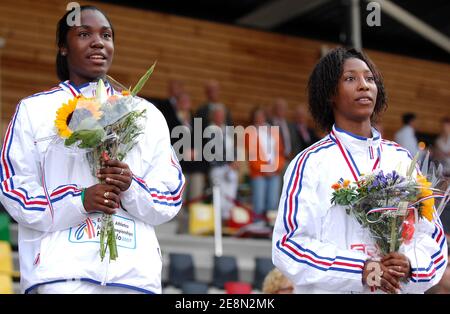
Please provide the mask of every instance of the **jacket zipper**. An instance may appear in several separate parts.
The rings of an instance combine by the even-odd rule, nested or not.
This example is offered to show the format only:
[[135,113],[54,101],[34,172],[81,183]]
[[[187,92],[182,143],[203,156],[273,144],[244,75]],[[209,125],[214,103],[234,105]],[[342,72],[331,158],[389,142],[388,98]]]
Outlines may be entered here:
[[107,254],[105,254],[104,262],[103,262],[105,265],[105,270],[101,284],[102,286],[106,286],[107,279],[108,279],[109,261],[109,251],[107,251]]
[[[368,164],[370,168],[375,158],[375,155],[373,149],[373,142],[372,138],[368,138],[367,141],[368,150],[367,153],[367,166]],[[367,170],[371,172],[372,169],[369,169]]]

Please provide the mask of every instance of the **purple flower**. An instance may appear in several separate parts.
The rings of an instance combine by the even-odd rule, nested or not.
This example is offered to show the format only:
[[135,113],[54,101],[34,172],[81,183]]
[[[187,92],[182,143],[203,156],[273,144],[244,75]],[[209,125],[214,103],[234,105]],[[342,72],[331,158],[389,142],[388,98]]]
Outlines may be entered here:
[[406,180],[405,179],[405,178],[401,176],[394,170],[392,173],[392,179],[393,183],[400,183]]
[[382,170],[376,175],[374,182],[376,182],[378,186],[382,188],[386,187],[388,183],[388,179],[387,176],[385,176]]
[[377,179],[376,177],[372,182],[370,186],[368,188],[369,191],[372,191],[373,189],[377,189],[379,184],[378,180]]

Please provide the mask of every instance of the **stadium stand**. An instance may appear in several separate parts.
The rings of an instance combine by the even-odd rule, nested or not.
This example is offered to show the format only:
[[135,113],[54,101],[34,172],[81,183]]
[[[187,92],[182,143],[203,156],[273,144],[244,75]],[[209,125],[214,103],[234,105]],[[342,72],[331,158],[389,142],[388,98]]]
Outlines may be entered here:
[[223,289],[226,282],[231,281],[239,281],[239,273],[236,258],[233,256],[219,256],[221,257],[214,256],[213,278],[212,285],[218,288]]
[[195,273],[193,261],[191,254],[173,253],[169,253],[169,274],[168,283],[178,288],[182,287],[184,283],[196,280],[195,279]]
[[[190,91],[193,105],[204,101],[203,84],[207,79],[216,78],[222,85],[223,102],[229,106],[236,123],[246,123],[251,109],[255,104],[269,104],[277,96],[285,97],[292,108],[297,104],[306,102],[305,91],[308,75],[320,56],[322,45],[334,46],[334,44],[187,18],[102,3],[90,2],[105,10],[113,22],[117,32],[117,46],[118,52],[111,70],[111,75],[128,86],[134,84],[133,78],[139,77],[156,58],[158,63],[154,76],[142,92],[143,96],[165,99],[168,81],[175,78],[185,81]],[[0,2],[0,36],[4,37],[6,44],[2,51],[3,122],[8,122],[19,99],[42,90],[46,90],[55,84],[54,62],[56,50],[55,43],[55,25],[67,3],[58,0],[38,1],[17,0]],[[385,135],[389,140],[401,124],[399,116],[406,111],[413,111],[421,118],[419,132],[439,133],[438,121],[449,112],[443,104],[450,103],[450,65],[370,50],[366,51],[383,73],[391,105],[383,118]]]
[[255,262],[254,278],[253,282],[253,286],[255,289],[262,290],[262,288],[263,282],[266,276],[274,267],[273,263],[271,258],[260,257],[256,257]]

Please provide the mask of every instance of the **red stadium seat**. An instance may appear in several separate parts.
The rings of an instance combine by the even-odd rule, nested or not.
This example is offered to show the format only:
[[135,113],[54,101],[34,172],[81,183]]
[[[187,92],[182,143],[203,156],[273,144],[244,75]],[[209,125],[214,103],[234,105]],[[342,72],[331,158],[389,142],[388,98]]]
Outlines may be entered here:
[[252,292],[252,288],[251,284],[244,282],[226,282],[224,285],[225,290],[227,294],[251,294]]

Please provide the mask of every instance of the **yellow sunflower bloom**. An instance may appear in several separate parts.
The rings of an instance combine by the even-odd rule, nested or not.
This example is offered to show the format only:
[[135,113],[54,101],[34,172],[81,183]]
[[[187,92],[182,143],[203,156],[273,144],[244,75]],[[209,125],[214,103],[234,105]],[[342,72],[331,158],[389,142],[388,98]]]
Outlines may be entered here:
[[77,105],[78,98],[76,98],[69,100],[68,104],[64,104],[57,110],[56,114],[55,125],[58,133],[60,137],[64,138],[68,138],[72,134],[72,130],[68,127],[69,121],[70,123],[70,118],[73,113],[74,112]]
[[[432,221],[434,212],[435,211],[434,206],[434,198],[430,198],[421,202],[421,212],[422,216],[426,218],[427,220]],[[433,195],[433,194],[432,190],[428,188],[431,186],[431,182],[428,181],[424,176],[418,175],[417,179],[418,185],[419,183],[420,189],[419,198],[422,198],[427,197]]]
[[[426,218],[428,221],[432,221],[434,212],[434,199],[430,199],[423,202],[421,202],[421,212],[422,216]],[[432,202],[429,202],[430,201]]]
[[100,109],[100,105],[95,99],[91,98],[86,98],[82,96],[79,96],[69,100],[67,104],[64,103],[56,112],[55,126],[60,137],[65,138],[69,138],[73,132],[69,127],[70,120],[75,110],[84,109],[89,111],[93,117],[97,120],[103,115]]

